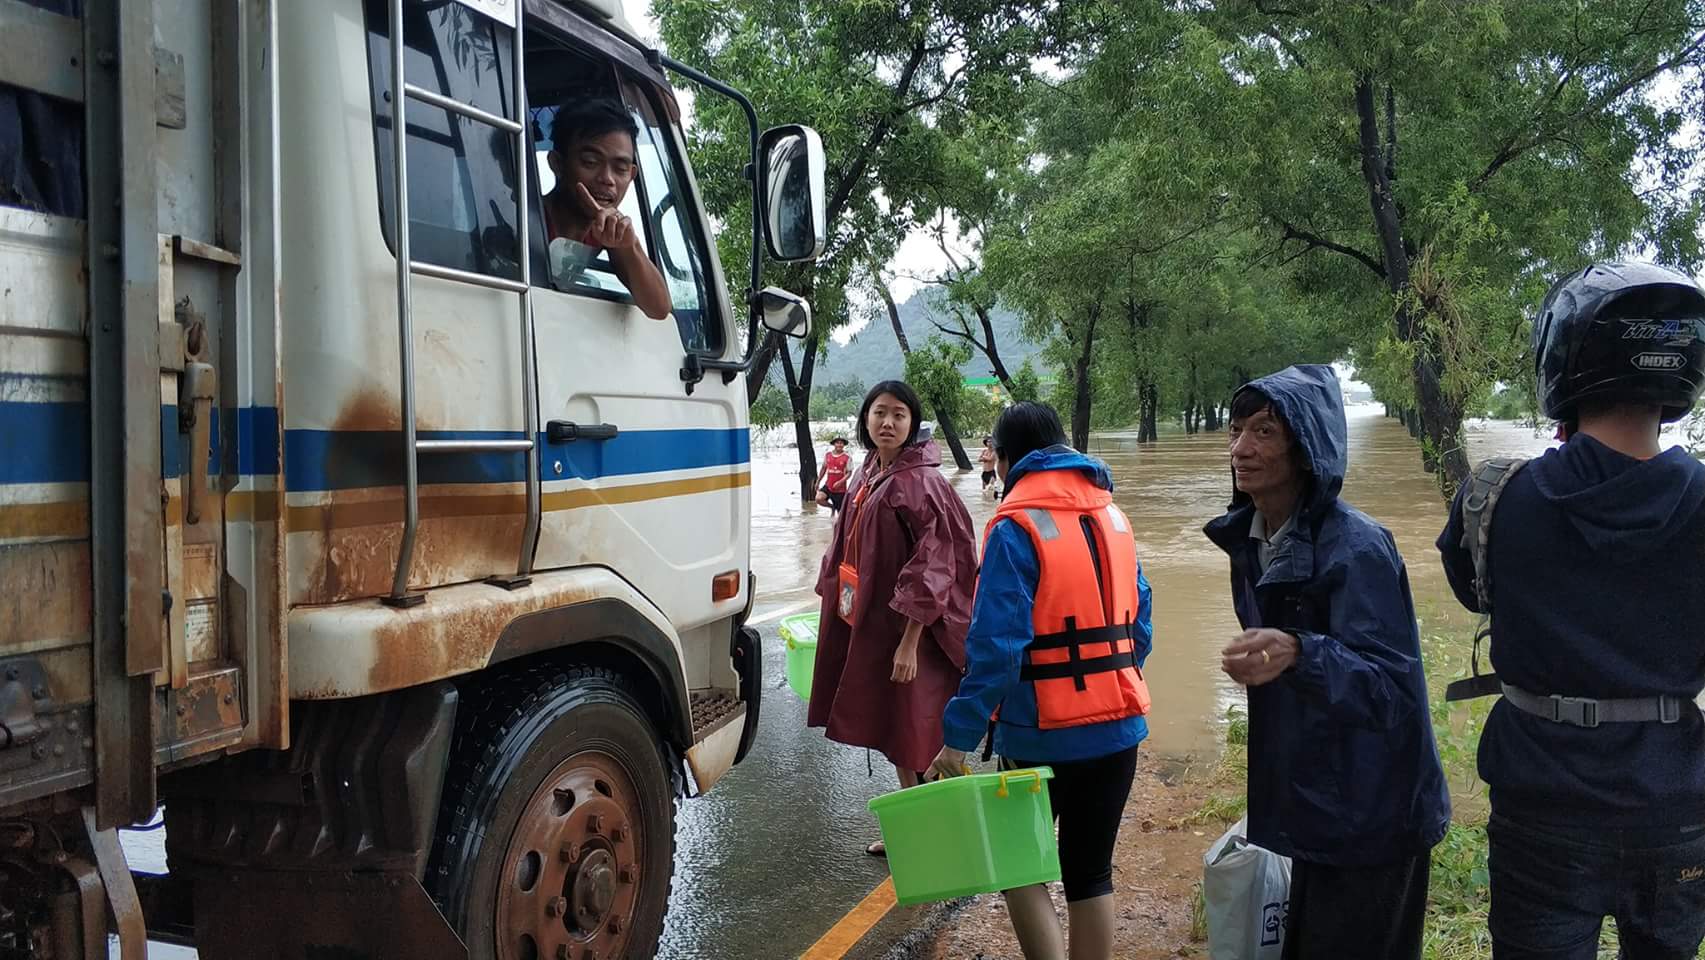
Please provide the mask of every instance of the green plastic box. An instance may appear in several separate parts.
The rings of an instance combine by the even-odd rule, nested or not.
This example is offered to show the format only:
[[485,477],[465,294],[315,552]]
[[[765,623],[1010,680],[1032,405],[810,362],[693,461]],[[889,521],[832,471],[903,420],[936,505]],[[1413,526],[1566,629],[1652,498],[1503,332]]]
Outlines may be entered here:
[[802,700],[809,700],[811,691],[818,635],[819,613],[795,614],[780,621],[779,631],[786,647],[786,672],[789,685]]
[[1004,890],[1059,880],[1060,870],[1054,826],[1046,781],[1054,775],[1048,767],[959,776],[875,797],[868,805],[879,821],[899,904],[908,905]]

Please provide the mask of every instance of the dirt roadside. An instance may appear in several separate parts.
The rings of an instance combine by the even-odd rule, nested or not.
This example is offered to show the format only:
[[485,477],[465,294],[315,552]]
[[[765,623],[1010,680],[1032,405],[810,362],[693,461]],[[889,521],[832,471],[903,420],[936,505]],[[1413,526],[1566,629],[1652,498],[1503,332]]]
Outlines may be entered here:
[[[1218,820],[1195,825],[1189,821],[1207,799],[1227,792],[1215,762],[1166,759],[1144,752],[1126,809],[1114,855],[1117,919],[1114,955],[1129,960],[1206,956],[1205,944],[1192,940],[1192,912],[1202,871],[1202,854],[1225,828]],[[932,960],[1022,960],[1000,895],[979,895],[944,924],[931,943],[914,951],[912,956]],[[1057,884],[1053,886],[1056,907],[1063,919],[1066,910]]]

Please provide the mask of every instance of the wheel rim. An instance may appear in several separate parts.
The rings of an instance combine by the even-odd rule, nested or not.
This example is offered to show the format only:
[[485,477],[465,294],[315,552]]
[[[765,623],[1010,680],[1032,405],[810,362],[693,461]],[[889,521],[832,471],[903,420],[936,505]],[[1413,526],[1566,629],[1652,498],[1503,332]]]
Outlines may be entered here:
[[590,751],[570,756],[549,773],[525,806],[506,852],[499,880],[495,933],[500,960],[613,960],[624,955],[638,902],[645,841],[639,829],[641,805],[631,777],[616,759],[602,752]]

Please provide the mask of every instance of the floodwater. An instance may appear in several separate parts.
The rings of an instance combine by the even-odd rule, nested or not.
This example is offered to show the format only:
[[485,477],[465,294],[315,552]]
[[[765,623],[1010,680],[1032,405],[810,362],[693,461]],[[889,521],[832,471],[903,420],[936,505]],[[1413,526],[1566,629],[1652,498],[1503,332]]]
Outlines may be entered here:
[[[764,690],[759,739],[751,755],[708,794],[680,805],[675,891],[661,956],[686,959],[798,957],[886,876],[885,864],[862,854],[876,832],[866,801],[895,787],[892,771],[878,756],[868,768],[864,751],[835,745],[804,725],[804,706],[784,684],[785,655],[775,627],[785,614],[816,608],[813,587],[830,529],[828,512],[797,501],[797,459],[793,448],[762,438],[754,442],[752,560],[760,591],[754,614],[765,640]],[[1228,600],[1227,560],[1201,534],[1202,525],[1225,508],[1230,482],[1223,434],[1170,438],[1140,446],[1132,433],[1094,436],[1090,452],[1108,463],[1116,480],[1116,500],[1132,520],[1145,570],[1153,586],[1154,649],[1145,671],[1154,699],[1149,750],[1175,759],[1211,757],[1218,748],[1225,711],[1244,697],[1218,670],[1218,650],[1239,631]],[[1419,612],[1429,631],[1466,627],[1471,621],[1450,596],[1432,546],[1446,515],[1433,478],[1421,471],[1417,447],[1398,423],[1382,417],[1378,406],[1357,406],[1350,411],[1349,475],[1343,496],[1392,530],[1406,561]],[[1470,459],[1538,453],[1551,442],[1531,429],[1508,423],[1475,423],[1469,427]],[[963,496],[979,531],[996,505],[980,495],[978,473],[947,475]],[[162,870],[161,833],[126,834],[126,847],[138,868]],[[900,910],[854,956],[878,956],[920,915]],[[160,946],[149,950],[154,958],[194,957],[188,949]]]

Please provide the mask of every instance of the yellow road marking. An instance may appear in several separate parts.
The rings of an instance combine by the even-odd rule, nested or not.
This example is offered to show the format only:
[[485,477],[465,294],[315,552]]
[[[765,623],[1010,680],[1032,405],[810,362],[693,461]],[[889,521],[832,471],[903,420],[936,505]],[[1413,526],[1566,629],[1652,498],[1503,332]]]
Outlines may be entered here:
[[840,960],[896,905],[896,897],[892,877],[888,877],[839,921],[801,956],[799,960]]

